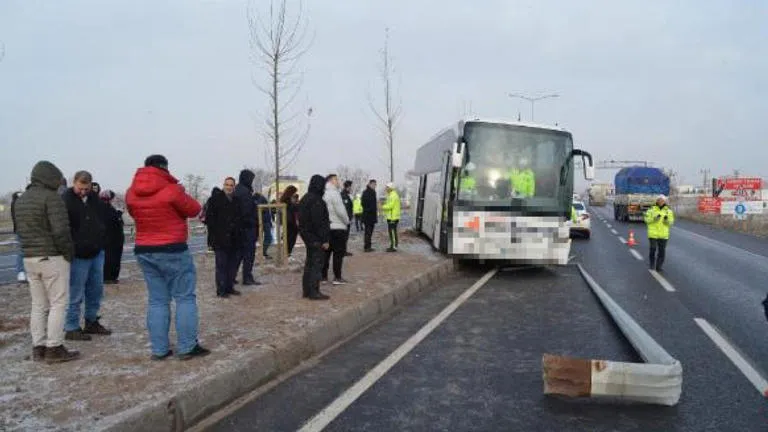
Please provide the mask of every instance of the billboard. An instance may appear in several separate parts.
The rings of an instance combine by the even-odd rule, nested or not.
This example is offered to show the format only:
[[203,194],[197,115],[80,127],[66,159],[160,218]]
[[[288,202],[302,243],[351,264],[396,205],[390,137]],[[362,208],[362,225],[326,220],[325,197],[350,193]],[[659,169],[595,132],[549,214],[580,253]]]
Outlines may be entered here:
[[721,204],[721,214],[727,215],[742,216],[758,214],[762,214],[766,205],[766,202],[756,201],[728,201]]
[[763,183],[761,178],[753,178],[718,178],[713,180],[713,196],[719,198],[723,201],[762,201],[762,193]]
[[721,209],[722,201],[718,198],[714,197],[698,197],[698,212],[708,214],[721,214]]

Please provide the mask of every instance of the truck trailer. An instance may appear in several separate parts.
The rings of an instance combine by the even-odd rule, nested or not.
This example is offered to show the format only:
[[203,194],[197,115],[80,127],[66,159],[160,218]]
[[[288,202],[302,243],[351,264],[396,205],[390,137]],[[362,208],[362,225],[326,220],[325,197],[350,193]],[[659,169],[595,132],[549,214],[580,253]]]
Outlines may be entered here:
[[615,176],[614,219],[620,221],[642,221],[644,213],[655,203],[656,197],[660,194],[668,196],[670,192],[670,179],[663,171],[657,168],[640,166],[622,168]]

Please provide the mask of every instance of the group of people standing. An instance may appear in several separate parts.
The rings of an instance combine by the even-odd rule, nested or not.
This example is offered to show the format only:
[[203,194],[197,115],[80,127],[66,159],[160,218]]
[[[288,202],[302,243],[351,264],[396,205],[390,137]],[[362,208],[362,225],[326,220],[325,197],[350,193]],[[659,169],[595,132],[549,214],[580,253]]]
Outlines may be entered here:
[[51,363],[64,362],[79,358],[79,352],[67,350],[62,343],[66,340],[88,341],[95,335],[110,335],[111,331],[101,325],[99,313],[104,292],[104,282],[117,282],[123,239],[122,214],[110,204],[115,195],[110,191],[101,191],[88,171],[80,171],[75,174],[72,187],[67,188],[62,172],[50,162],[40,161],[32,170],[30,183],[24,192],[16,197],[12,206],[14,229],[20,244],[24,278],[29,283],[32,301],[30,325],[33,341],[32,360]]

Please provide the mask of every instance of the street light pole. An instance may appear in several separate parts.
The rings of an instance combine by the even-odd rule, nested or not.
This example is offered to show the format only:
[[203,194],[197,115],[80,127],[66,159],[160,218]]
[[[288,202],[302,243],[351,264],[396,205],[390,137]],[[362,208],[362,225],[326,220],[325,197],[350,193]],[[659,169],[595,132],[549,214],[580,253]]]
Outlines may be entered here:
[[531,104],[531,121],[534,122],[534,106],[535,102],[541,100],[549,98],[556,98],[560,96],[557,94],[552,94],[536,97],[531,97],[519,94],[513,94],[511,93],[507,95],[512,98],[518,98],[529,101]]

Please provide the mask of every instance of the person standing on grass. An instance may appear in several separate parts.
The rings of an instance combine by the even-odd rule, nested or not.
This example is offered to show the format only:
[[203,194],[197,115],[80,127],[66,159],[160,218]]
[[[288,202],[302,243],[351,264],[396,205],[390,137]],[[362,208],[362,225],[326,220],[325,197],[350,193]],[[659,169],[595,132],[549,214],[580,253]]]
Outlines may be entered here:
[[[24,268],[23,259],[23,255],[20,248],[16,257],[15,268],[17,276],[17,283],[26,283],[27,280]],[[17,233],[16,212],[15,206],[18,199],[22,192],[14,192],[12,196],[11,205],[11,212],[12,224],[13,232],[16,237],[16,241],[20,244],[19,238]]]
[[362,195],[361,202],[363,209],[362,219],[364,226],[364,252],[371,252],[375,250],[372,247],[372,236],[375,226],[378,221],[378,205],[376,192],[377,184],[377,180],[371,179]]
[[238,201],[234,199],[235,179],[229,176],[224,182],[223,189],[215,188],[208,202],[205,218],[215,254],[215,270],[216,292],[218,297],[226,298],[232,295],[241,295],[239,291],[235,290],[233,284],[237,270],[237,248],[239,244],[239,235],[241,223],[241,212]]
[[288,256],[290,262],[293,260],[292,253],[296,243],[299,230],[298,225],[299,216],[297,196],[297,188],[290,184],[284,191],[279,201],[286,206],[286,217],[287,223],[286,228]]
[[[71,340],[90,341],[92,335],[111,335],[111,331],[101,325],[99,314],[104,292],[104,274],[105,250],[107,243],[107,207],[92,189],[92,175],[86,171],[78,171],[74,177],[72,185],[63,196],[68,213],[71,232],[75,247],[75,257],[71,264],[70,291],[70,304],[65,325],[66,339]],[[84,324],[81,328],[81,308],[84,303]]]
[[163,360],[173,355],[169,341],[171,298],[175,301],[175,327],[177,335],[177,348],[181,361],[211,354],[198,343],[198,309],[196,301],[196,271],[194,261],[187,244],[188,234],[188,219],[200,216],[202,206],[185,191],[183,186],[168,172],[168,160],[163,155],[152,155],[145,160],[144,167],[138,169],[126,194],[126,203],[129,213],[135,221],[136,233],[134,254],[143,273],[148,292],[147,325],[151,343],[153,360]]
[[360,232],[362,230],[363,226],[362,222],[363,210],[361,195],[358,193],[353,201],[353,213],[354,221],[356,229],[356,232]]
[[386,186],[386,200],[382,207],[387,224],[390,241],[390,246],[387,250],[387,252],[396,252],[398,247],[399,240],[397,231],[399,222],[401,215],[401,207],[400,198],[395,188],[394,183],[388,183]]
[[63,344],[65,337],[64,329],[68,304],[70,273],[70,264],[74,257],[74,249],[66,206],[57,191],[63,178],[62,171],[49,161],[40,161],[33,168],[31,174],[31,183],[16,202],[16,226],[28,279],[32,303],[30,318],[30,329],[33,345],[32,361],[52,363],[70,361],[79,358],[79,352],[66,349]]
[[323,282],[328,282],[328,273],[332,255],[333,259],[333,270],[334,276],[333,285],[342,285],[348,283],[342,276],[343,260],[346,254],[346,247],[349,222],[348,214],[339,190],[339,181],[338,176],[334,174],[329,174],[326,179],[326,188],[323,197],[328,209],[330,225],[330,247],[326,254],[322,277]]
[[313,175],[308,186],[308,191],[301,200],[299,204],[299,231],[306,248],[306,257],[302,282],[303,297],[312,300],[328,300],[330,297],[320,292],[320,281],[327,251],[330,249],[330,227],[329,212],[323,197],[325,192],[326,182],[325,178],[319,175]]
[[644,214],[644,220],[647,226],[647,230],[650,247],[649,252],[649,259],[650,269],[661,273],[665,257],[666,246],[670,235],[670,228],[674,221],[674,214],[667,204],[667,198],[663,195],[659,195],[654,206],[653,206]]
[[260,282],[256,281],[253,275],[253,268],[255,263],[256,245],[258,234],[258,227],[257,208],[253,196],[253,183],[256,175],[250,170],[244,168],[239,175],[239,181],[235,188],[234,197],[239,203],[241,214],[240,220],[241,224],[239,236],[240,244],[238,248],[238,268],[242,262],[242,281],[244,286],[260,285]]
[[112,204],[116,194],[110,190],[105,190],[101,193],[100,197],[106,206],[106,229],[107,235],[104,264],[104,280],[105,284],[115,284],[119,283],[119,277],[121,266],[121,261],[125,239],[124,230],[123,212],[115,208]]

